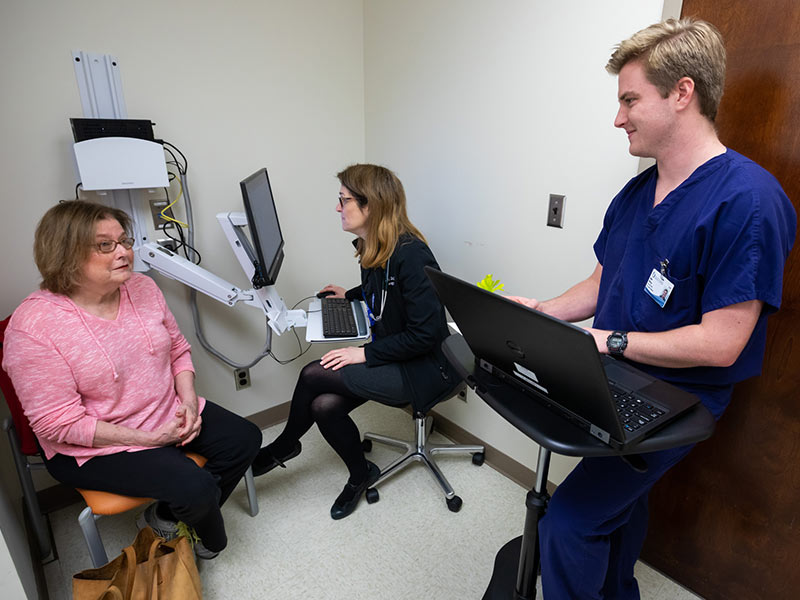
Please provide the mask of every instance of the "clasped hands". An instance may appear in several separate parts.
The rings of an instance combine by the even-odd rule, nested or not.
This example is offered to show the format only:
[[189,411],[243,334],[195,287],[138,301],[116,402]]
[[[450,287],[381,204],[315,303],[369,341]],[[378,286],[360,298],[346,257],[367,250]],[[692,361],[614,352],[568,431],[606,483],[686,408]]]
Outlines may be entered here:
[[199,435],[202,424],[202,416],[197,413],[197,401],[195,397],[194,403],[182,401],[175,411],[173,419],[154,432],[157,437],[157,446],[165,446],[170,445],[185,446],[192,441]]

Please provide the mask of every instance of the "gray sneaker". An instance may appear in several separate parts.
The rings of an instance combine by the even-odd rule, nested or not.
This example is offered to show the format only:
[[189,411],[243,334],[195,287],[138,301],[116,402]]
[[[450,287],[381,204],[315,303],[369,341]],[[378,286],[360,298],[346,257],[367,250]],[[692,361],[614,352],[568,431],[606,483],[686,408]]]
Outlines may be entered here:
[[206,560],[210,560],[215,558],[219,555],[219,551],[211,551],[206,548],[201,541],[197,541],[194,545],[194,551],[197,557]]
[[141,529],[149,525],[154,531],[156,535],[162,537],[168,542],[178,536],[178,528],[176,522],[160,518],[157,514],[156,507],[159,502],[154,502],[147,507],[137,518],[136,523],[138,528]]

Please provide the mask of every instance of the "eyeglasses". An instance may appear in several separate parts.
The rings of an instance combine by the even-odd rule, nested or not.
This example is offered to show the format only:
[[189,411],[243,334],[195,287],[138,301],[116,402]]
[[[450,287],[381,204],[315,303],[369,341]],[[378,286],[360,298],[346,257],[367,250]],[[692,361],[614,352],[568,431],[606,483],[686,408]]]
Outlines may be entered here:
[[135,238],[127,237],[119,240],[104,240],[92,245],[92,246],[97,248],[101,253],[110,253],[114,251],[118,245],[120,245],[127,250],[131,249],[135,242]]
[[349,197],[341,196],[342,195],[338,196],[338,201],[340,205],[343,209],[347,202],[351,201],[356,199],[353,197]]

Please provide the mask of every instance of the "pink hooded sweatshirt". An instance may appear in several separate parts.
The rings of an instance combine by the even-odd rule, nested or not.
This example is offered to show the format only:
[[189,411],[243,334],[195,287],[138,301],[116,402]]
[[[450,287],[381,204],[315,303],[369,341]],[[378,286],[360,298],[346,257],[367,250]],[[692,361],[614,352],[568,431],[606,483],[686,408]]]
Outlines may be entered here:
[[[3,367],[8,372],[25,413],[47,458],[60,454],[74,456],[80,466],[92,457],[126,451],[139,451],[147,448],[126,446],[92,447],[97,420],[136,429],[152,431],[172,420],[180,401],[174,386],[174,376],[183,371],[193,371],[189,344],[183,336],[158,287],[149,277],[135,273],[121,286],[119,311],[116,320],[108,320],[92,315],[79,307],[68,297],[41,290],[30,294],[13,314],[6,332]],[[200,413],[206,401],[198,397]]]

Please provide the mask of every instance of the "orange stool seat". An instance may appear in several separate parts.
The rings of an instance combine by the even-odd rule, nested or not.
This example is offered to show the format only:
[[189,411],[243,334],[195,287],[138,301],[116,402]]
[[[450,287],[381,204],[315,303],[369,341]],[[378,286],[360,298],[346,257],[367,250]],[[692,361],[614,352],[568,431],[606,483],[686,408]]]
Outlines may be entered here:
[[[76,490],[82,495],[87,505],[91,508],[92,513],[96,515],[112,515],[124,512],[153,501],[153,498],[146,498],[129,496],[103,491],[79,489]],[[192,459],[199,467],[203,467],[207,461],[205,457],[193,452],[187,452],[186,456]]]

